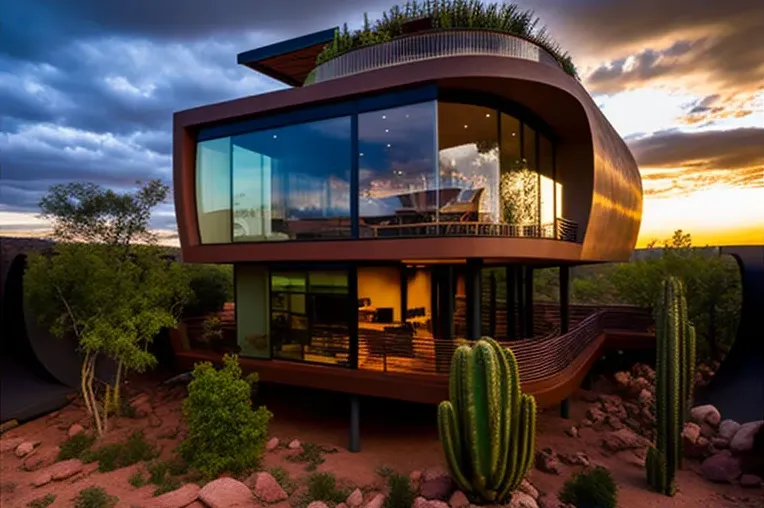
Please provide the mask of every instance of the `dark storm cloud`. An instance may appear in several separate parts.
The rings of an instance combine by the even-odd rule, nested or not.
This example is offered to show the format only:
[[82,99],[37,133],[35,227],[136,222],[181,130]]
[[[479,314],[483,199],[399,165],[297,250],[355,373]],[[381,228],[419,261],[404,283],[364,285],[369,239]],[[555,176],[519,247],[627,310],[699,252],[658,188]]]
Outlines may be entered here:
[[764,128],[741,128],[721,131],[706,131],[690,133],[681,131],[659,132],[653,135],[629,141],[629,146],[640,167],[679,167],[709,170],[733,170],[764,166]]

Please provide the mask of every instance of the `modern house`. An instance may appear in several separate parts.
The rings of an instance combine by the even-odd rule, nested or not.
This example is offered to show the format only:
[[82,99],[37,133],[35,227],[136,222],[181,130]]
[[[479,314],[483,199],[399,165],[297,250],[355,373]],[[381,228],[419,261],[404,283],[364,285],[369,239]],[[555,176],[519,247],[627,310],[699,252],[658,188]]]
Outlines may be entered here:
[[[637,240],[642,210],[642,186],[638,169],[627,147],[579,81],[562,67],[558,58],[530,39],[488,29],[434,29],[431,20],[405,22],[400,35],[382,42],[366,43],[315,63],[326,46],[337,45],[334,28],[239,54],[239,63],[293,86],[286,89],[179,112],[174,115],[174,174],[175,202],[183,261],[195,263],[225,263],[235,265],[235,326],[230,333],[244,367],[259,371],[261,380],[422,402],[437,402],[445,397],[450,356],[457,345],[490,333],[516,349],[525,389],[538,394],[540,406],[558,403],[568,396],[590,364],[604,326],[584,318],[579,336],[569,332],[568,267],[579,264],[628,260]],[[532,296],[533,269],[560,266],[560,302],[544,308],[557,317],[556,326],[542,327]],[[216,355],[177,339],[178,358],[187,365]],[[488,268],[506,270],[506,303],[495,304],[496,280],[485,276]]]

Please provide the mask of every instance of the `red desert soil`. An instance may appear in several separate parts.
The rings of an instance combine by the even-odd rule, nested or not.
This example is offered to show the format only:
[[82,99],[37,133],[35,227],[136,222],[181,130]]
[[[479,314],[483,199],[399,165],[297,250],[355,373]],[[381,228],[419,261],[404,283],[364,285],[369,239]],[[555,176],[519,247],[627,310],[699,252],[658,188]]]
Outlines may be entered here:
[[[269,431],[285,444],[292,439],[338,447],[338,452],[326,454],[325,461],[317,470],[334,472],[337,477],[357,486],[381,486],[381,480],[375,471],[383,465],[404,473],[444,464],[437,436],[434,409],[382,401],[362,400],[362,450],[359,454],[346,451],[348,432],[347,424],[349,412],[346,399],[339,397],[323,406],[319,396],[288,391],[275,394],[265,402],[275,415]],[[761,489],[751,491],[735,486],[708,483],[696,472],[698,465],[689,461],[678,476],[679,493],[672,499],[647,491],[643,468],[634,464],[634,457],[622,455],[608,456],[601,451],[599,433],[589,428],[582,428],[579,438],[568,437],[564,431],[583,418],[587,403],[575,398],[571,404],[571,420],[562,420],[554,410],[545,411],[539,417],[537,449],[550,448],[559,454],[585,452],[594,464],[602,464],[611,471],[619,487],[619,507],[630,508],[674,507],[700,508],[747,506],[757,508],[764,506],[764,494]],[[67,480],[53,482],[36,489],[30,484],[41,472],[26,472],[12,450],[2,453],[2,483],[4,487],[0,503],[5,508],[24,507],[32,500],[53,492],[57,497],[53,507],[72,506],[72,501],[79,491],[90,486],[101,486],[119,499],[118,507],[132,508],[147,505],[152,498],[154,486],[134,488],[127,481],[139,465],[108,473],[93,472],[92,465],[86,465],[84,472]],[[147,437],[157,442],[164,458],[170,457],[182,436],[180,410],[182,393],[168,394],[166,389],[154,389],[154,416],[112,419],[113,427],[105,442],[123,441],[133,430],[144,429]],[[40,442],[36,452],[42,454],[64,441],[69,428],[73,423],[88,424],[83,409],[73,403],[56,414],[33,421],[8,431],[2,440],[21,438]],[[582,467],[565,466],[560,476],[533,470],[529,478],[541,493],[556,494],[570,475]],[[298,479],[308,476],[304,464],[286,461],[284,449],[266,453],[263,467],[282,466]],[[287,508],[289,503],[284,502],[274,506]]]

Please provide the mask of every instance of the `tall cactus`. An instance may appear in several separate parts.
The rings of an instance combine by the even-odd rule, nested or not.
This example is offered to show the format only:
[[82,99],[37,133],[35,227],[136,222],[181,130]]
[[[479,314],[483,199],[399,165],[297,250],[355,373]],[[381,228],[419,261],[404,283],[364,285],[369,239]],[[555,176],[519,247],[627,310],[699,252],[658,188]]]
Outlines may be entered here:
[[461,490],[475,502],[504,503],[528,473],[533,463],[535,450],[536,406],[535,397],[521,392],[517,362],[513,353],[492,339],[483,337],[472,346],[461,345],[453,355],[449,383],[449,400],[441,402],[438,409],[439,435],[452,476]]
[[653,489],[668,496],[673,496],[675,492],[675,475],[682,462],[682,432],[686,415],[691,402],[694,377],[696,343],[695,330],[688,320],[685,294],[682,282],[674,277],[669,277],[662,282],[662,300],[657,304],[655,312],[657,345],[655,398],[657,427],[656,446],[649,448],[646,459],[646,470],[648,482]]

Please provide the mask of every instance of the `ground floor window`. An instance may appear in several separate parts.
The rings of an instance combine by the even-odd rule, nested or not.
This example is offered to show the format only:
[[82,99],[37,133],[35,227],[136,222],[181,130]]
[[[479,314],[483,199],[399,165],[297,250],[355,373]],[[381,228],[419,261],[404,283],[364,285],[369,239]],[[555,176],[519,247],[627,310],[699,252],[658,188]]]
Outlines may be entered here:
[[273,271],[270,277],[270,323],[272,356],[277,358],[344,366],[349,366],[350,348],[350,327],[351,307],[348,286],[348,272],[341,270],[329,270],[325,271]]

